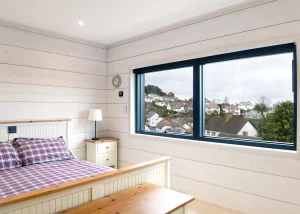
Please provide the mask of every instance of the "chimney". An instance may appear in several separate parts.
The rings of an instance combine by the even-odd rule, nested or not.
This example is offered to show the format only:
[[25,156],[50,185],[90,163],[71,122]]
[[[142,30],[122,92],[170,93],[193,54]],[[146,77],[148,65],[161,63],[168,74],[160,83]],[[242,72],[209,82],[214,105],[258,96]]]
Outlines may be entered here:
[[232,117],[232,113],[226,113],[226,122],[228,122]]

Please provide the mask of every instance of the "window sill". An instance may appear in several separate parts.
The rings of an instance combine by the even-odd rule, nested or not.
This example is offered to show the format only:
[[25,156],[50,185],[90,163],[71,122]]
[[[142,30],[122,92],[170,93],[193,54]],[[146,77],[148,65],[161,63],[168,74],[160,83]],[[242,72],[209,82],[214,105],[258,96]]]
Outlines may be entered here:
[[200,148],[211,149],[221,150],[231,152],[260,155],[266,156],[281,157],[286,158],[299,159],[300,161],[300,153],[296,151],[288,150],[273,149],[269,148],[259,147],[248,146],[232,144],[223,143],[219,143],[207,141],[203,141],[185,138],[174,138],[147,134],[141,133],[131,133],[129,138],[148,140],[152,140],[156,142],[160,140],[166,143],[175,144],[182,144],[191,146],[195,146]]

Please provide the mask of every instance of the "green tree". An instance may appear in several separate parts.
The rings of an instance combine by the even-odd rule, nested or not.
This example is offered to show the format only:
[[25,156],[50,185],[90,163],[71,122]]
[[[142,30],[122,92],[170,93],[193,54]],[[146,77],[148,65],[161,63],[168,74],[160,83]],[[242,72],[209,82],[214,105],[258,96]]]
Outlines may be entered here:
[[222,117],[224,117],[226,115],[225,110],[225,104],[218,104],[218,105],[220,109],[220,113],[218,114]]
[[286,101],[281,103],[276,107],[274,112],[268,114],[262,118],[258,126],[258,137],[260,137],[264,140],[270,141],[287,142],[293,142],[294,138],[293,136],[294,130],[294,105],[291,101]]
[[261,96],[263,97],[260,97],[260,100],[258,104],[255,104],[254,109],[255,110],[260,113],[263,114],[263,113],[268,111],[269,110],[268,105],[269,107],[270,102],[269,98],[265,96]]
[[173,92],[169,92],[168,95],[168,97],[175,97],[175,94]]
[[263,114],[263,113],[268,111],[268,107],[263,103],[258,103],[260,104],[255,104],[254,109],[255,110],[260,113]]
[[167,95],[166,93],[162,91],[162,89],[157,86],[153,85],[149,85],[145,86],[145,94],[156,94],[160,96],[167,96]]

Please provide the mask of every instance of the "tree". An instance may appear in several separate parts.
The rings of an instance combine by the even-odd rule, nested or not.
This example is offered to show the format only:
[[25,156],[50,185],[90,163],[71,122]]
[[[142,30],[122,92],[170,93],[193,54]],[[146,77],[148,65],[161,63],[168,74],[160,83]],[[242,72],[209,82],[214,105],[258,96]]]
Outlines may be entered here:
[[263,95],[260,99],[260,103],[266,105],[264,106],[269,106],[270,102],[270,99],[268,97],[264,96]]
[[156,94],[160,96],[167,96],[167,95],[166,93],[162,91],[162,89],[157,86],[153,85],[149,85],[145,86],[145,94]]
[[222,117],[224,117],[226,115],[225,110],[225,104],[218,104],[218,105],[220,109],[220,113],[218,114]]
[[226,95],[224,99],[224,104],[229,104],[229,99]]
[[269,109],[268,107],[270,103],[270,101],[268,97],[262,96],[260,99],[259,103],[255,104],[254,109],[255,110],[260,113],[263,114],[263,113],[268,111]]
[[167,109],[160,109],[158,112],[159,116],[163,118],[167,117],[169,113]]
[[274,112],[268,114],[262,118],[258,126],[258,137],[260,137],[264,140],[270,141],[287,142],[293,142],[294,138],[294,105],[291,101],[286,101],[281,103],[276,107]]
[[260,104],[255,104],[254,109],[255,110],[263,115],[263,113],[268,111],[268,107],[264,104],[262,103],[258,103]]
[[168,95],[168,97],[175,97],[175,94],[173,92],[169,92]]

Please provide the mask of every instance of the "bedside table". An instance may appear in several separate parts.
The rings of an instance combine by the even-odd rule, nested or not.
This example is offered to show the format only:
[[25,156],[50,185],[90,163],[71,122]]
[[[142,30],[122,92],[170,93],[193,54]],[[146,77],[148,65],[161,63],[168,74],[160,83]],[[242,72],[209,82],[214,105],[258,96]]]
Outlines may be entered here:
[[87,144],[87,161],[95,163],[101,165],[105,165],[117,169],[117,145],[118,139],[114,138],[101,138],[98,140],[84,140]]

